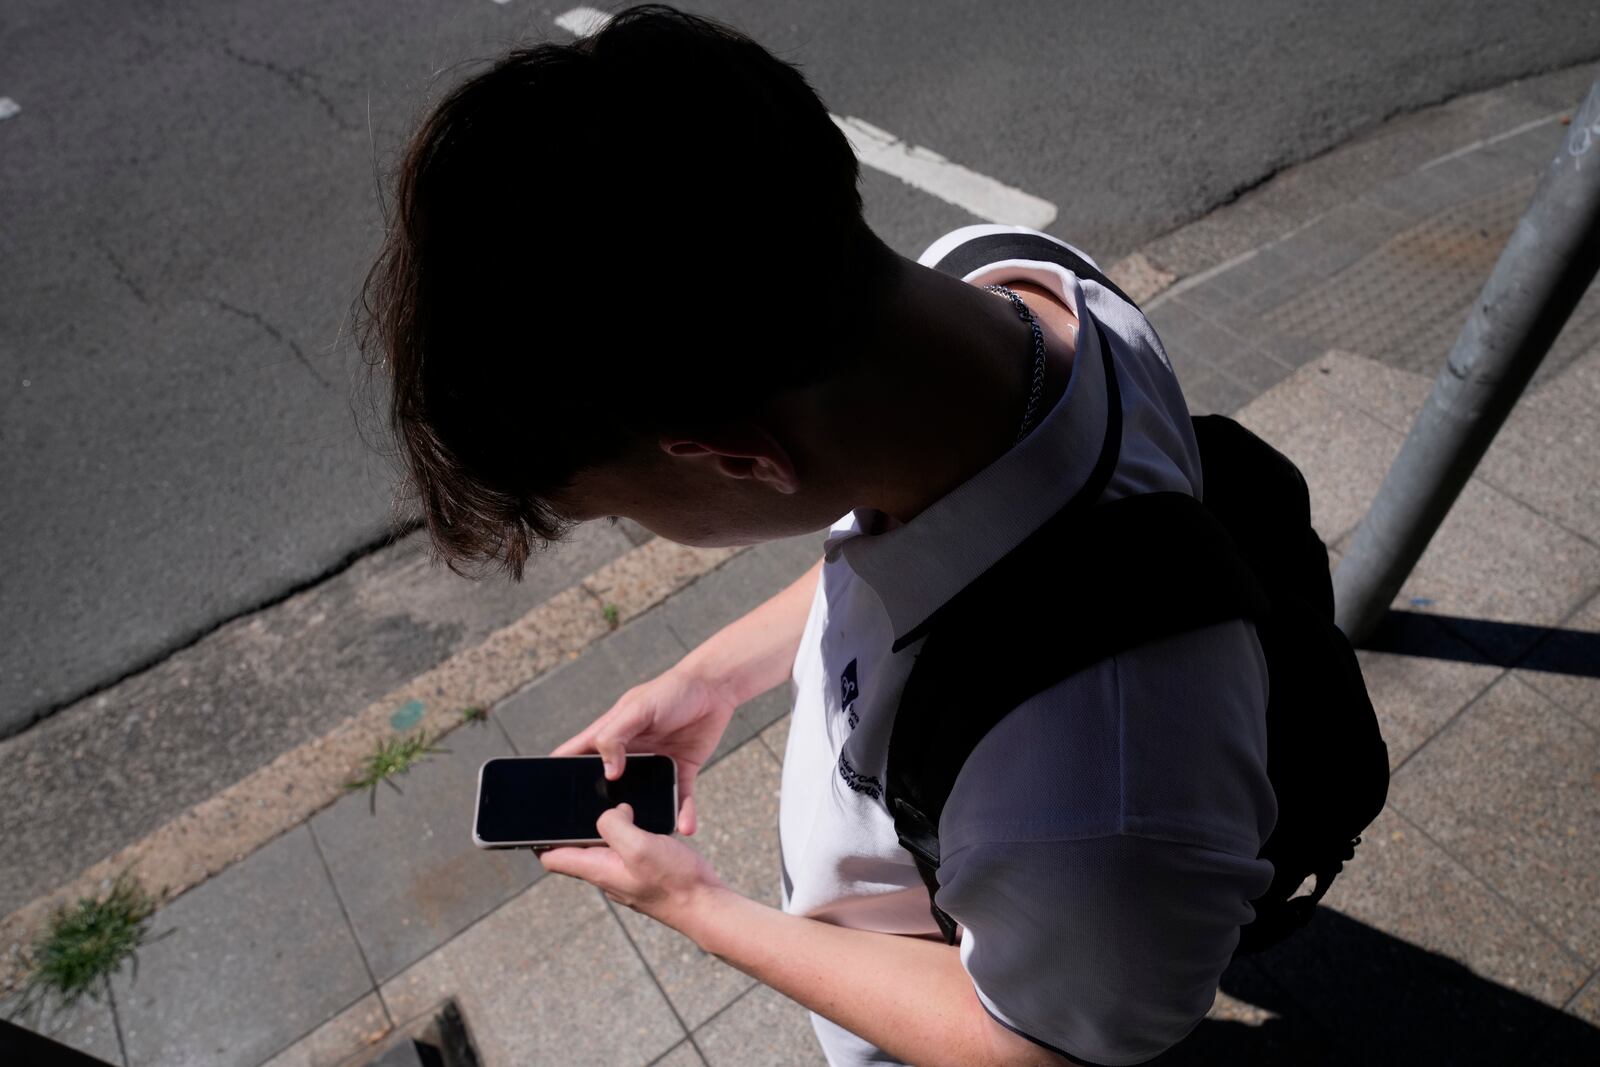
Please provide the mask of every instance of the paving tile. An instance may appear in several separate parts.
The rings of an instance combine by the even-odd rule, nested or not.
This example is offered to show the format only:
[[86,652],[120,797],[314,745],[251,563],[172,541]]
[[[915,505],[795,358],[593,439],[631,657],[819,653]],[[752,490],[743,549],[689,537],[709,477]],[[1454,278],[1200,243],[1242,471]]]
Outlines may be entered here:
[[[1213,326],[1218,326],[1247,341],[1255,337],[1262,330],[1263,322],[1259,315],[1246,309],[1239,295],[1222,285],[1218,276],[1203,282],[1163,302],[1156,314],[1167,313],[1174,307],[1185,309]],[[1214,345],[1215,353],[1219,358],[1225,356],[1235,342]],[[1184,324],[1180,319],[1176,327],[1183,330]]]
[[1224,973],[1212,1007],[1197,1028],[1179,1044],[1150,1062],[1153,1067],[1179,1067],[1224,1064],[1234,1067],[1276,1067],[1285,1063],[1299,1067],[1330,1067],[1351,1062],[1348,1053],[1340,1047],[1337,1038],[1287,996],[1280,986],[1264,975],[1252,959],[1235,960]]
[[1450,180],[1447,166],[1442,165],[1412,172],[1393,178],[1365,194],[1362,199],[1370,204],[1399,216],[1410,223],[1420,222],[1446,210],[1468,197],[1459,184]]
[[[1321,1061],[1411,1067],[1416,1064],[1497,1065],[1512,1063],[1594,1063],[1596,1030],[1572,1016],[1497,982],[1450,958],[1324,907],[1308,927],[1258,960],[1285,992],[1285,1000],[1265,999],[1280,1015],[1261,1027],[1265,1037],[1291,1041],[1297,1054],[1265,1062],[1300,1063],[1304,1050],[1321,1049]],[[1537,1056],[1541,1044],[1559,1055]],[[1230,1057],[1217,1057],[1209,1062],[1238,1062]]]
[[622,517],[619,521],[616,528],[622,532],[635,547],[653,539],[657,535],[630,518]]
[[1238,332],[1259,350],[1291,368],[1298,369],[1324,355],[1327,350],[1327,344],[1321,339],[1283,332],[1261,320],[1247,321],[1237,323],[1226,318],[1218,321]]
[[1326,166],[1301,166],[1285,167],[1265,182],[1246,193],[1235,205],[1245,201],[1253,202],[1257,211],[1288,222],[1274,231],[1260,231],[1260,237],[1249,247],[1258,247],[1277,238],[1305,220],[1313,218],[1350,197],[1343,195],[1325,179]]
[[1546,385],[1521,397],[1480,464],[1476,475],[1571,531],[1592,541],[1600,541],[1600,479],[1594,477],[1600,458],[1600,360],[1600,349],[1594,350]]
[[450,942],[382,986],[382,994],[394,1017],[404,1025],[454,996],[485,1067],[525,1067],[532,1064],[560,1064],[564,1067],[622,1067],[648,1064],[687,1036],[595,887],[568,876],[547,876]]
[[1174,274],[1157,266],[1142,252],[1134,252],[1108,267],[1105,272],[1128,296],[1137,306],[1146,303],[1173,285],[1177,278]]
[[827,1067],[828,1062],[821,1049],[806,1008],[765,985],[756,984],[749,992],[694,1033],[709,1067]]
[[760,739],[781,766],[785,754],[792,717],[792,711],[781,717],[761,732]]
[[1159,313],[1167,316],[1176,332],[1176,344],[1190,352],[1194,366],[1219,374],[1243,387],[1252,398],[1263,393],[1290,375],[1294,368],[1257,347],[1248,337],[1251,331],[1260,329],[1259,320],[1249,315],[1236,315],[1225,308],[1218,308],[1191,301],[1192,292],[1163,305]]
[[1251,958],[1287,994],[1288,1002],[1251,996],[1288,1016],[1310,1016],[1350,1048],[1348,1062],[1381,1064],[1526,1062],[1530,1037],[1571,1022],[1559,1010],[1590,971],[1392,809],[1379,816],[1310,925],[1281,945]]
[[1236,381],[1217,372],[1209,371],[1179,379],[1189,413],[1193,415],[1217,413],[1231,415],[1253,400],[1256,395]]
[[[1600,677],[1543,671],[1522,666],[1513,671],[1513,675],[1595,729],[1600,730]],[[1600,642],[1600,596],[1596,596],[1562,624],[1561,631],[1549,637],[1533,650],[1530,661],[1537,663],[1543,654],[1573,663],[1600,664],[1600,654],[1595,651]]]
[[58,1043],[113,1064],[124,1064],[120,1045],[118,1041],[110,1002],[103,993],[99,998],[83,998],[69,1010],[62,1011],[51,1001],[39,1001],[29,1012],[19,1013],[19,995],[0,1000],[0,1018],[47,1037]]
[[792,705],[793,686],[787,682],[747,702],[737,709],[716,749],[708,762],[708,767],[753,738],[771,724],[789,713]]
[[1566,135],[1570,128],[1557,122],[1550,122],[1498,141],[1491,147],[1493,151],[1513,157],[1526,167],[1541,172],[1552,163],[1564,144]]
[[771,598],[797,579],[822,556],[821,547],[826,531],[756,545],[735,557],[673,596],[662,608],[671,627],[688,649],[692,649],[721,629]]
[[[1330,543],[1344,548],[1344,539],[1364,515],[1403,440],[1403,432],[1432,384],[1348,352],[1330,352],[1239,412],[1239,420],[1278,447],[1301,467],[1312,487],[1313,523]],[[1535,625],[1554,625],[1600,584],[1600,548],[1476,479],[1464,491],[1400,593],[1399,606],[1422,600],[1430,611],[1463,617]],[[1521,643],[1490,650],[1513,657],[1527,646],[1522,636]],[[1593,466],[1575,453],[1565,468],[1583,470]],[[1312,389],[1326,393],[1326,400],[1312,395]],[[1475,642],[1484,635],[1462,633]],[[1588,372],[1586,362],[1573,373]]]
[[355,713],[504,627],[631,547],[616,530],[582,529],[530,562],[524,582],[470,582],[429,561],[425,530],[357,558],[348,568],[267,609],[241,614],[187,647],[60,712],[3,743],[6,772],[0,775],[0,840],[7,842],[7,861],[0,864],[0,913],[7,913],[71,880],[78,872],[140,839],[295,747],[333,731]]
[[1318,279],[1307,266],[1269,246],[1258,250],[1254,255],[1209,279],[1209,285],[1232,300],[1239,311],[1254,315],[1260,315],[1314,284]]
[[252,1067],[351,1005],[371,989],[371,981],[307,827],[301,826],[278,838],[155,913],[153,933],[174,932],[142,948],[137,981],[122,973],[112,983],[131,1067],[159,1067],[244,1065]]
[[1592,285],[1572,312],[1555,341],[1539,365],[1530,382],[1530,388],[1537,390],[1545,387],[1583,358],[1592,355],[1600,345],[1600,288]]
[[1508,676],[1495,684],[1402,769],[1391,782],[1389,804],[1419,825],[1447,850],[1591,966],[1600,963],[1600,811],[1600,734],[1577,722],[1524,683]]
[[649,1067],[706,1067],[705,1061],[701,1056],[691,1041],[685,1040],[660,1059],[653,1062]]
[[1564,1004],[1590,970],[1409,820],[1392,800],[1390,806],[1363,835],[1355,855],[1323,901],[1347,919],[1367,924],[1390,937],[1454,960],[1481,977],[1555,1007]]
[[1238,339],[1210,322],[1184,299],[1174,298],[1164,302],[1148,316],[1181,383],[1195,375],[1215,371],[1217,363],[1239,344]]
[[1326,352],[1316,362],[1317,378],[1312,379],[1318,386],[1355,405],[1392,429],[1403,434],[1408,432],[1431,390],[1433,381],[1425,376],[1394,368],[1356,353],[1335,349]]
[[1351,404],[1340,400],[1319,385],[1321,361],[1304,367],[1238,412],[1236,419],[1290,458],[1300,469],[1309,483],[1313,526],[1326,543],[1334,544],[1362,519],[1401,443],[1402,436]]
[[1508,662],[1531,647],[1538,636],[1537,627],[1556,626],[1600,587],[1600,549],[1539,515],[1496,489],[1474,479],[1468,483],[1402,587],[1395,603],[1458,619],[1519,624],[1513,628],[1496,629],[1467,622],[1447,622],[1465,639]]
[[1270,205],[1260,195],[1249,195],[1222,207],[1195,221],[1155,240],[1143,249],[1152,261],[1182,278],[1211,268],[1289,232],[1299,223],[1300,217]]
[[378,1044],[393,1031],[379,996],[370,992],[353,1005],[267,1061],[262,1067],[336,1067],[366,1049]]
[[1574,998],[1566,1010],[1600,1028],[1600,972],[1597,972]]
[[772,542],[768,546],[776,559],[784,561],[786,567],[793,567],[796,577],[823,557],[823,545],[829,533],[828,527],[822,529]]
[[1237,382],[1247,390],[1252,397],[1261,395],[1292,375],[1295,369],[1271,357],[1253,346],[1241,342],[1241,346],[1227,359],[1217,365],[1218,373]]
[[479,768],[486,759],[514,755],[514,750],[491,721],[459,727],[438,743],[449,752],[430,756],[394,779],[400,793],[381,784],[372,798],[363,791],[350,794],[312,818],[310,825],[374,977],[381,983],[531,884],[539,869],[526,852],[478,849],[470,839]]
[[[683,839],[702,854],[728,885],[742,895],[776,908],[780,906],[778,887],[778,795],[782,772],[761,744],[746,744],[701,775],[696,788],[698,828],[695,835]],[[674,930],[627,908],[616,912],[687,1027],[692,1030],[749,989],[755,980],[698,947],[693,941]]]
[[[1540,176],[1554,155],[1554,149],[1542,162],[1528,163],[1524,153],[1500,143],[1494,143],[1450,160],[1436,167],[1456,191],[1459,199],[1464,200],[1485,194],[1526,179]],[[1519,216],[1530,195],[1521,196],[1522,204],[1517,206]]]
[[1430,639],[1457,652],[1451,659],[1359,649],[1357,655],[1388,751],[1391,770],[1398,767],[1466,705],[1484,691],[1504,672],[1501,667],[1472,662],[1474,651],[1434,620],[1420,619],[1418,625],[1431,629]]
[[1308,283],[1328,278],[1359,260],[1404,229],[1404,222],[1392,212],[1372,204],[1356,200],[1339,205],[1273,246],[1274,253],[1294,262],[1306,271]]
[[655,677],[679,661],[687,650],[668,626],[664,609],[658,606],[592,644],[576,658],[553,669],[491,710],[491,717],[502,725],[520,755],[545,755],[611,708],[628,689]]

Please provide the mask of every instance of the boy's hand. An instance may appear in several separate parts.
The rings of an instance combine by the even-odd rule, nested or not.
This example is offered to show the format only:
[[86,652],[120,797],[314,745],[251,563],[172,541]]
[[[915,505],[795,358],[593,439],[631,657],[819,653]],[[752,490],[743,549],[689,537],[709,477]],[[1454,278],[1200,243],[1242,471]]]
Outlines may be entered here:
[[603,890],[608,898],[681,931],[691,913],[713,892],[728,889],[709,863],[686,843],[674,837],[644,830],[634,825],[632,805],[624,803],[603,812],[596,824],[606,846],[559,846],[538,853],[545,869],[587,881]]
[[561,756],[598,753],[606,760],[606,780],[615,780],[623,773],[627,751],[652,752],[673,757],[677,768],[679,804],[677,830],[691,836],[698,826],[693,798],[697,775],[715,749],[735,710],[734,701],[716,684],[680,663],[657,677],[627,691],[614,706],[579,733],[556,747],[549,755]]

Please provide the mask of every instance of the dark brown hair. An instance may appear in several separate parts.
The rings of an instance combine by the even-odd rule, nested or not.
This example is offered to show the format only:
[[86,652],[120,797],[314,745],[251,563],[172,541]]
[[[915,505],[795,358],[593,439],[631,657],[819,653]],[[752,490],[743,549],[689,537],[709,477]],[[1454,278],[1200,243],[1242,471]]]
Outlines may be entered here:
[[460,575],[462,562],[497,562],[518,582],[530,553],[564,536],[573,524],[548,501],[584,470],[644,452],[660,432],[710,426],[753,409],[782,390],[826,380],[849,358],[890,252],[863,222],[856,155],[801,72],[727,25],[652,3],[621,11],[597,34],[574,42],[516,48],[447,94],[420,124],[401,153],[384,246],[362,285],[355,334],[371,371],[381,366],[390,378],[387,417],[404,465],[403,498],[415,498],[436,554]]

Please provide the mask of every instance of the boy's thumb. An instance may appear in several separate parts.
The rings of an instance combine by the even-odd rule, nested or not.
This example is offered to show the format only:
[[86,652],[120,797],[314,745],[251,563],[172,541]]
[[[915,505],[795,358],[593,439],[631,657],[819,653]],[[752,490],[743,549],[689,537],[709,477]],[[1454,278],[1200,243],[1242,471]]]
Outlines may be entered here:
[[624,742],[618,740],[611,740],[598,743],[597,748],[603,760],[604,772],[607,778],[618,776],[625,765],[626,753]]

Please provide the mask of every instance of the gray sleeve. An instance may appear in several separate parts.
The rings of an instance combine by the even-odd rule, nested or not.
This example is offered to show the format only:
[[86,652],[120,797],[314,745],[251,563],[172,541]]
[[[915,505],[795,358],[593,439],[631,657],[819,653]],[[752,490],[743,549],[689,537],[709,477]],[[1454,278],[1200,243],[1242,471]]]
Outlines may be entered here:
[[1081,671],[1011,712],[984,737],[964,766],[941,817],[938,905],[965,927],[960,955],[986,1008],[1003,1024],[1076,1060],[1109,1066],[1144,1062],[1181,1040],[1207,1012],[1254,900],[1271,884],[1272,864],[1256,857],[1276,818],[1276,804],[1266,772],[1266,667],[1252,626],[1237,620],[1146,644]]
[[1128,835],[1064,841],[995,841],[969,845],[941,859],[937,903],[964,927],[959,954],[983,1004],[998,1021],[1035,1042],[1088,1064],[1121,1065],[1145,1062],[1185,1038],[1211,1007],[1220,975],[1229,962],[1241,926],[1254,916],[1249,901],[1265,890],[1273,872],[1268,862],[1202,847]]

